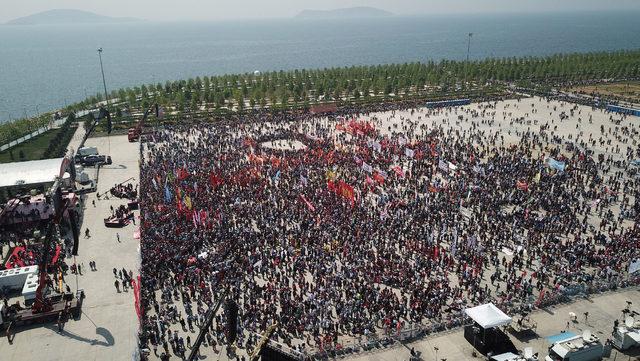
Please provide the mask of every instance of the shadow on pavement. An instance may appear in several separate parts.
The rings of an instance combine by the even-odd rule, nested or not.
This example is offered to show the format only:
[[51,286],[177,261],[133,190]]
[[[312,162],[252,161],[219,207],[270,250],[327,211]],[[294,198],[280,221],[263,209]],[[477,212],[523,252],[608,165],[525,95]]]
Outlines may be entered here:
[[[88,343],[94,345],[108,347],[115,345],[115,340],[113,336],[110,331],[105,328],[101,327],[96,327],[96,334],[104,338],[104,341],[96,339],[92,339],[86,338],[64,330],[60,334],[62,335],[78,341]],[[57,326],[53,326],[51,327],[46,327],[57,331]]]

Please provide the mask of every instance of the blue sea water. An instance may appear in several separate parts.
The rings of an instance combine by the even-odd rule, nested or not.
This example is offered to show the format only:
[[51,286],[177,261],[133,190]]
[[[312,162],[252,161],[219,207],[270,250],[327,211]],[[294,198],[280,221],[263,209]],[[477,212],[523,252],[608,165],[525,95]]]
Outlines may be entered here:
[[102,46],[106,79],[109,90],[146,83],[154,83],[206,75],[242,72],[406,62],[447,59],[465,59],[467,47],[467,33],[472,32],[471,58],[547,55],[562,52],[578,52],[640,48],[640,12],[584,12],[579,13],[426,16],[418,17],[393,17],[382,19],[334,20],[299,20],[293,19],[222,22],[185,22],[39,26],[0,26],[0,122],[60,107],[83,99],[102,90],[97,48]]

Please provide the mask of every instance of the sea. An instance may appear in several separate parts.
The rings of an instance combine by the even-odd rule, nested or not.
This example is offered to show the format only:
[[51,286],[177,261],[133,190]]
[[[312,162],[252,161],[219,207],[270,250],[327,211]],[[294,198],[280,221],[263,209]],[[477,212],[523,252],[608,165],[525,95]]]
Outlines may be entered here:
[[13,26],[0,25],[0,122],[60,108],[102,91],[103,87],[97,50],[101,46],[107,90],[208,75],[311,68],[412,62],[447,59],[466,59],[469,33],[473,33],[469,54],[470,58],[540,56],[558,53],[583,52],[640,48],[640,12],[577,12],[564,13],[398,16],[374,19],[314,20],[288,19],[204,22],[144,22],[110,24]]

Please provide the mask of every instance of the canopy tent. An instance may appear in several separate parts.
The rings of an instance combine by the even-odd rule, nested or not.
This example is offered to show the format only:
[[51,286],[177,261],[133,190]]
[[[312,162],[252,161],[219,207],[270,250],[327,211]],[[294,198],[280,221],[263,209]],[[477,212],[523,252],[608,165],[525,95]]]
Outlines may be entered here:
[[0,174],[4,175],[0,179],[0,187],[6,187],[18,185],[22,185],[27,186],[32,184],[49,183],[55,182],[55,177],[60,175],[63,164],[64,158],[53,158],[55,159],[38,160],[22,162],[17,162],[7,163],[0,165]]
[[482,305],[471,308],[465,309],[465,313],[483,328],[485,329],[492,328],[504,325],[511,323],[512,319],[493,304],[491,303]]
[[499,355],[492,356],[491,359],[493,361],[514,361],[521,360],[520,356],[511,352],[507,352]]

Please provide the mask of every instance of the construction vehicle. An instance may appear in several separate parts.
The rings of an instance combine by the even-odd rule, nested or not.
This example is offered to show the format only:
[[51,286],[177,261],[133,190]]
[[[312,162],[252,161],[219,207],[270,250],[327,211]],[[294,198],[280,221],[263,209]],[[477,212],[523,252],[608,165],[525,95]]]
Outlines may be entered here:
[[141,137],[143,128],[148,117],[153,110],[157,119],[161,119],[163,117],[164,113],[161,107],[157,104],[153,104],[146,110],[143,116],[136,125],[136,126],[128,129],[128,141],[133,142],[137,141]]
[[84,297],[84,292],[80,289],[74,294],[70,292],[55,293],[53,285],[56,280],[49,278],[50,261],[53,256],[51,252],[51,245],[57,234],[57,230],[65,213],[67,212],[74,240],[74,254],[77,254],[78,238],[78,227],[76,221],[76,214],[70,199],[62,197],[61,180],[57,178],[48,195],[52,200],[55,214],[48,226],[43,242],[42,252],[38,267],[38,283],[33,304],[29,307],[23,306],[18,303],[8,305],[2,320],[2,327],[8,331],[14,327],[36,323],[43,323],[61,319],[65,320],[72,315],[74,319],[79,318]]

